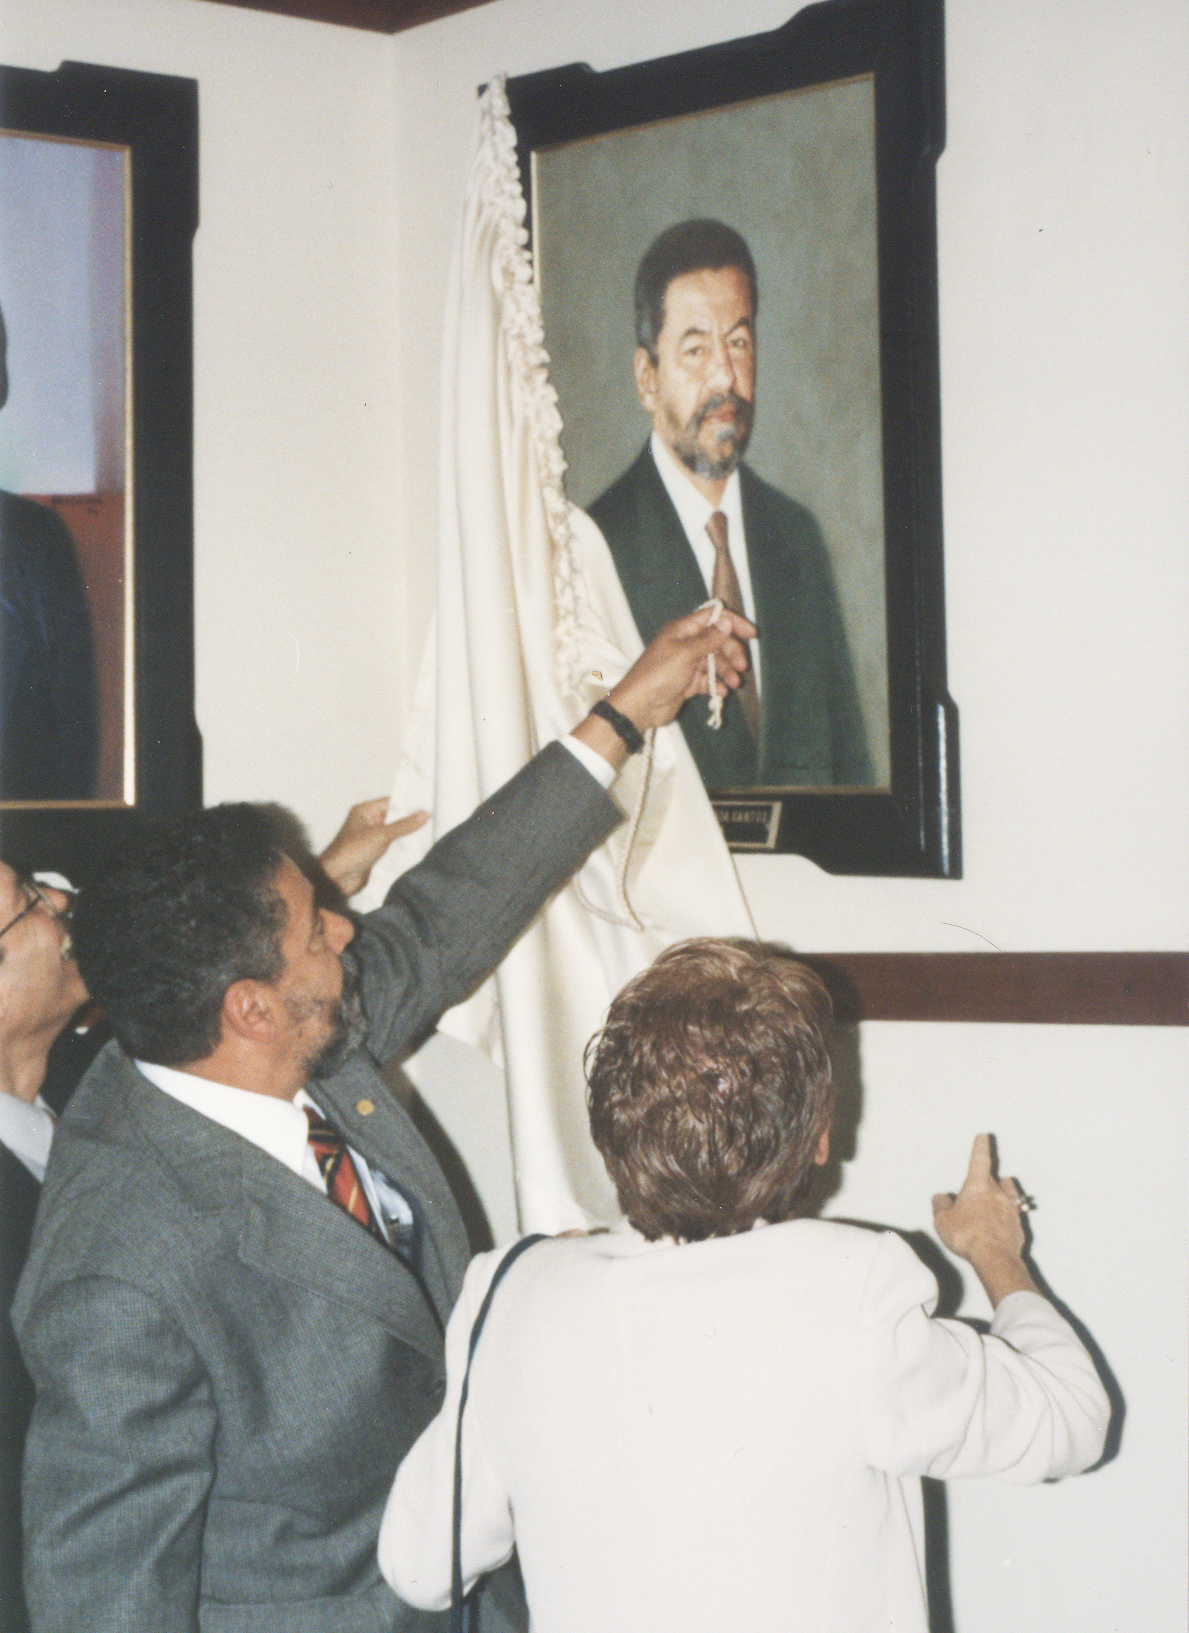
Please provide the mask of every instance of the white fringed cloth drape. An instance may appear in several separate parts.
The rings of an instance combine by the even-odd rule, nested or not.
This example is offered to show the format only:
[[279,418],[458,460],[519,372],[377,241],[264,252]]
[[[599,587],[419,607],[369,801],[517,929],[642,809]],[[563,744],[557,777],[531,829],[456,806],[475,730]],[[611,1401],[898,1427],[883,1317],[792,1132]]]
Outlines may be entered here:
[[[502,79],[481,97],[479,129],[447,299],[444,348],[436,637],[430,633],[408,741],[393,793],[393,813],[425,805],[433,823],[394,847],[375,872],[365,905],[378,900],[400,872],[518,770],[541,746],[568,731],[629,667],[641,645],[605,543],[592,522],[564,500],[559,409],[551,386],[523,221],[525,212]],[[615,1197],[587,1131],[582,1051],[618,988],[673,941],[693,934],[754,935],[729,854],[680,730],[675,724],[658,732],[643,805],[620,888],[631,824],[627,821],[540,916],[480,994],[442,1019],[443,1030],[501,1055],[507,1077],[521,1228],[548,1232],[615,1220]],[[644,756],[637,756],[618,778],[613,794],[630,817],[641,795]]]

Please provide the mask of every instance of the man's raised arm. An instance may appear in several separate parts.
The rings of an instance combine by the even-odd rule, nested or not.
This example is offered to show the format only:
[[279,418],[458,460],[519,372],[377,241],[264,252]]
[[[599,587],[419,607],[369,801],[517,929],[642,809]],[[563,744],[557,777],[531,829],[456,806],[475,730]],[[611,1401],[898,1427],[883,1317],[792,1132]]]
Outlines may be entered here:
[[[619,809],[575,754],[556,743],[548,746],[459,826],[440,838],[421,863],[397,879],[382,907],[367,916],[347,956],[358,960],[371,1052],[380,1060],[390,1059],[447,1008],[462,1000],[493,970],[552,893],[561,887],[622,820]],[[664,627],[608,695],[611,712],[626,718],[628,735],[670,723],[686,700],[707,691],[707,656],[715,655],[716,689],[721,693],[738,685],[748,663],[744,644],[754,627],[729,611],[714,619],[701,610]],[[616,772],[630,752],[623,730],[592,713],[570,735]]]

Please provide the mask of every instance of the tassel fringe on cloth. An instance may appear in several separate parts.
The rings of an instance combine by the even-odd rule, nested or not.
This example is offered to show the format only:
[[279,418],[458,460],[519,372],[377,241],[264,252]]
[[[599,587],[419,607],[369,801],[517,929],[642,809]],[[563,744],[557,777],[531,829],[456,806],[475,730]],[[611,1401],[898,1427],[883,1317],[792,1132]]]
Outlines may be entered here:
[[[391,804],[394,813],[425,805],[434,821],[393,847],[375,871],[366,903],[378,902],[394,879],[520,768],[542,745],[570,730],[628,669],[642,647],[606,545],[594,524],[565,500],[560,413],[549,373],[503,78],[491,81],[480,101],[479,127],[447,295],[442,391],[440,503],[436,631],[427,640],[410,729]],[[678,726],[658,730],[649,754],[631,759],[612,791],[629,818],[544,911],[478,995],[443,1018],[442,1029],[503,1059],[507,1077],[518,1207],[523,1231],[552,1231],[614,1222],[616,1199],[588,1133],[581,1054],[615,992],[671,942],[694,934],[755,934],[726,845]]]

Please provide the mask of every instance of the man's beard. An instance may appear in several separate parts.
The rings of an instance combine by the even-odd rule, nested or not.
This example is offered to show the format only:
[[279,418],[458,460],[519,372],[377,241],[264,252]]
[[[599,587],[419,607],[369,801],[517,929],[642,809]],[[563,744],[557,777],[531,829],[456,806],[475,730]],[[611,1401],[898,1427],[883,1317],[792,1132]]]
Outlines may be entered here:
[[367,1027],[360,994],[357,966],[348,954],[342,958],[343,985],[339,1000],[306,1000],[305,1015],[298,1014],[294,1005],[290,1011],[297,1020],[308,1018],[314,1007],[321,1009],[331,1023],[331,1033],[305,1061],[307,1080],[325,1080],[338,1070],[348,1054],[359,1046],[366,1035]]
[[[746,451],[754,420],[754,405],[732,391],[712,396],[698,409],[685,426],[675,433],[672,445],[675,453],[695,476],[715,481],[725,480],[734,472]],[[735,421],[730,426],[724,422],[718,429],[716,439],[720,445],[719,458],[713,458],[706,453],[698,439],[703,424],[710,415],[720,412],[727,405],[735,411]]]

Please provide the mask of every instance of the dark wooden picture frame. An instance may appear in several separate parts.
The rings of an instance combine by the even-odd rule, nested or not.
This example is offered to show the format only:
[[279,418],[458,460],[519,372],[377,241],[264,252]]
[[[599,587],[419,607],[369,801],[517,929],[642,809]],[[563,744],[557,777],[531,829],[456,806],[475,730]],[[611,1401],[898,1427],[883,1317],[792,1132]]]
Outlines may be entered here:
[[[517,134],[521,176],[540,251],[544,199],[532,196],[542,156],[597,138],[623,136],[717,110],[740,113],[768,99],[865,80],[873,87],[876,299],[879,402],[874,414],[880,449],[874,481],[882,499],[883,607],[886,611],[887,777],[879,787],[769,787],[709,788],[729,843],[735,848],[801,853],[835,873],[959,877],[961,870],[957,711],[947,692],[942,551],[939,381],[934,170],[944,139],[942,0],[822,0],[770,33],[603,73],[572,65],[511,80],[506,89]],[[617,217],[615,197],[581,201],[599,233]],[[732,221],[728,203],[711,192],[701,213]],[[762,396],[765,315],[761,309],[759,352]],[[547,350],[565,339],[552,336],[545,302]]]
[[82,884],[105,852],[142,816],[177,813],[201,805],[201,745],[194,718],[192,395],[192,242],[198,219],[197,84],[194,80],[67,62],[55,72],[0,67],[0,128],[9,133],[123,147],[130,171],[130,477],[125,496],[131,519],[133,597],[131,627],[133,800],[25,801],[0,804],[0,844],[5,860],[22,870],[57,867]]

